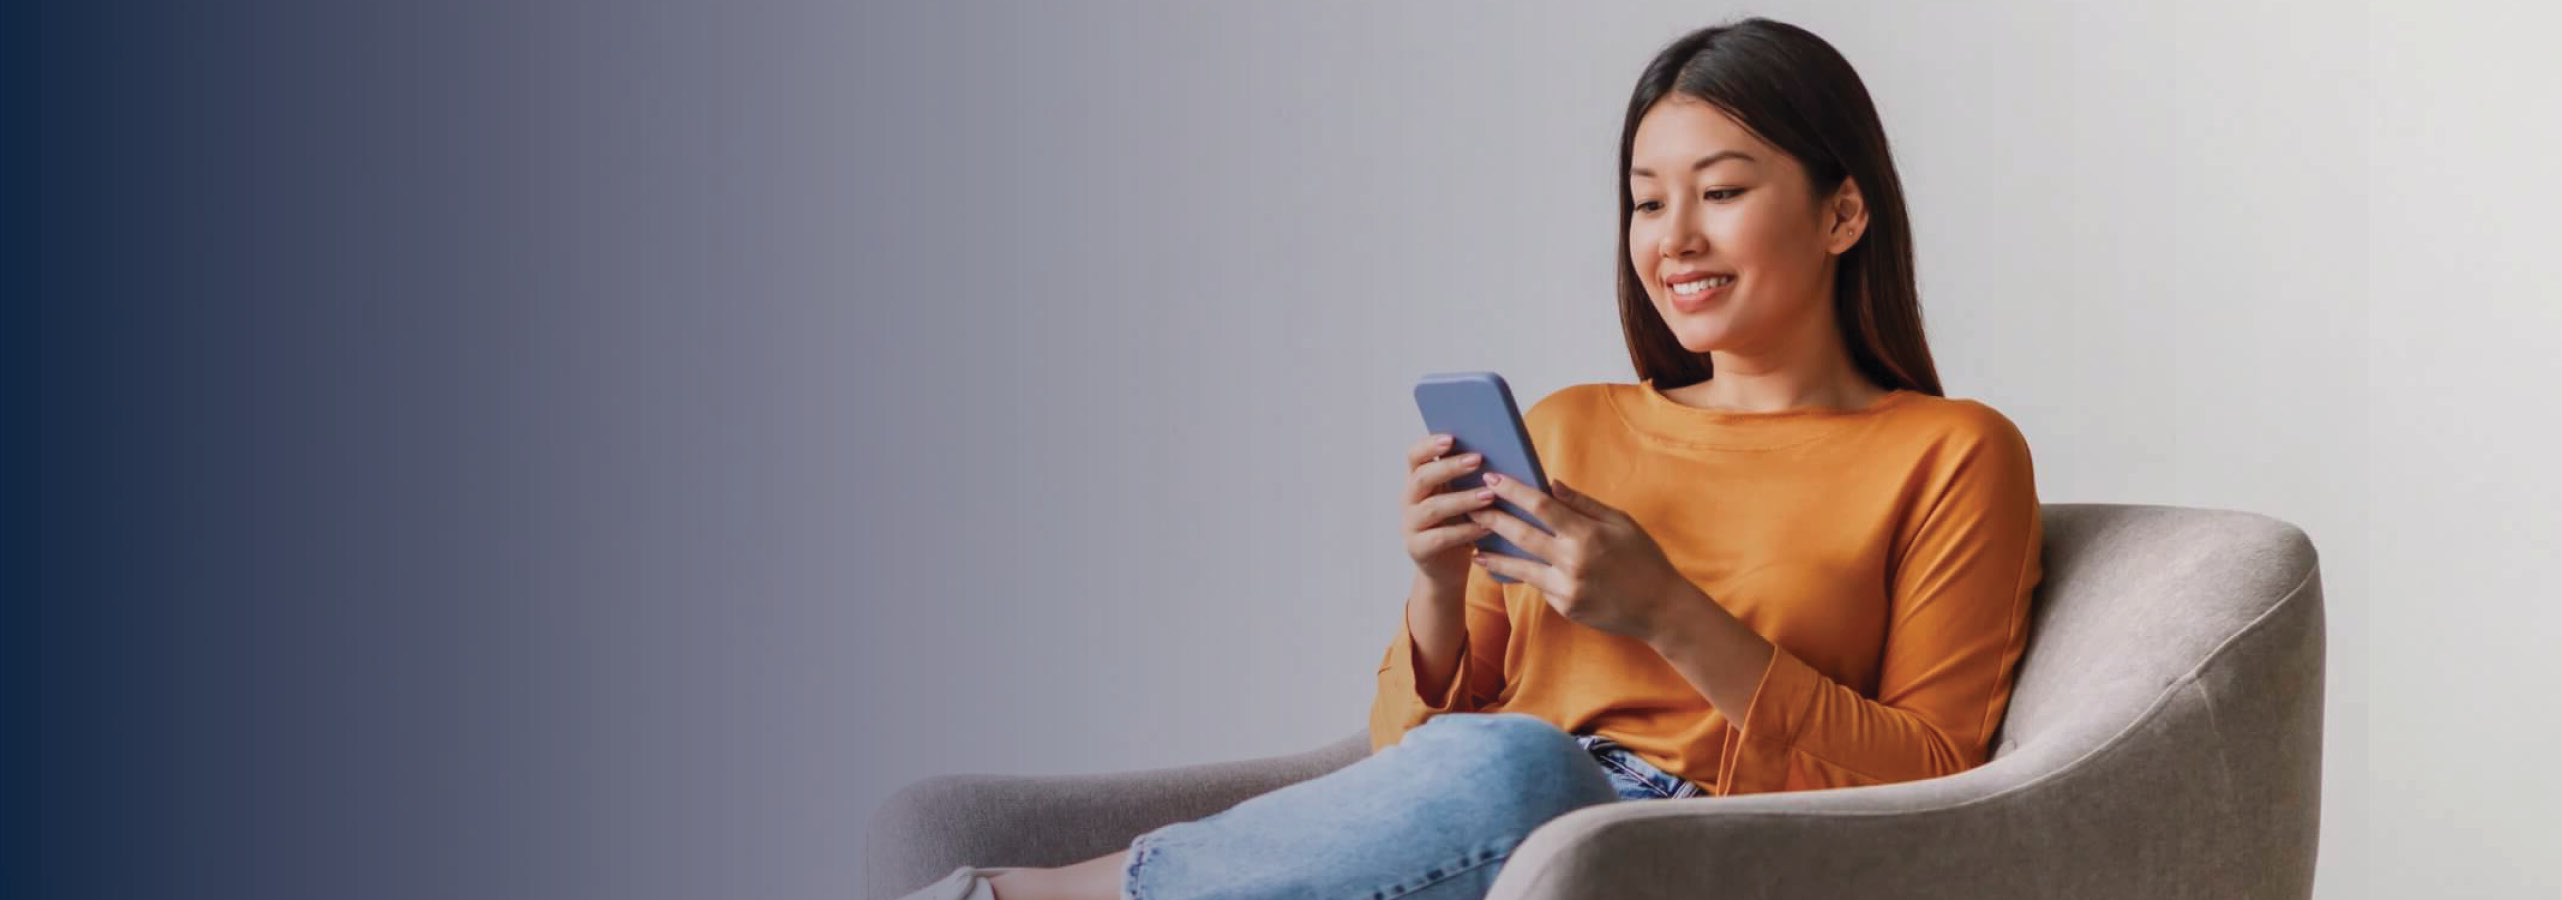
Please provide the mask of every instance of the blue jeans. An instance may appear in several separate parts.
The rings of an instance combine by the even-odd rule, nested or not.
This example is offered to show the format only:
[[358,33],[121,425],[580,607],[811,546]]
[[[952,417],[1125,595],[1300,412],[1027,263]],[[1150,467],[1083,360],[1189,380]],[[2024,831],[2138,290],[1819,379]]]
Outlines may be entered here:
[[1705,788],[1655,767],[1610,738],[1596,734],[1578,734],[1573,737],[1603,769],[1621,800],[1690,798],[1710,795]]
[[1699,787],[1651,766],[1606,737],[1569,734],[1527,713],[1442,713],[1407,733],[1400,741],[1340,770],[1247,799],[1220,813],[1143,833],[1132,841],[1122,894],[1130,900],[1261,900],[1265,898],[1476,900],[1489,891],[1502,864],[1535,828],[1574,809],[1617,801],[1706,795]]

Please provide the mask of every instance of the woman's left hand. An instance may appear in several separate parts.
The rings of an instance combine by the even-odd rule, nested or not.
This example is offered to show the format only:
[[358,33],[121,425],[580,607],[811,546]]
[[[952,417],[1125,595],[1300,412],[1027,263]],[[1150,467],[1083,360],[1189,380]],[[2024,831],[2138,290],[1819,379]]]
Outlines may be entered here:
[[1500,498],[1512,502],[1550,527],[1552,535],[1497,507],[1471,511],[1468,516],[1544,562],[1480,551],[1475,554],[1475,564],[1538,588],[1552,607],[1569,620],[1604,631],[1651,642],[1661,633],[1666,611],[1675,608],[1682,592],[1694,590],[1643,528],[1626,514],[1551,477],[1552,496],[1523,483],[1488,472],[1486,479]]

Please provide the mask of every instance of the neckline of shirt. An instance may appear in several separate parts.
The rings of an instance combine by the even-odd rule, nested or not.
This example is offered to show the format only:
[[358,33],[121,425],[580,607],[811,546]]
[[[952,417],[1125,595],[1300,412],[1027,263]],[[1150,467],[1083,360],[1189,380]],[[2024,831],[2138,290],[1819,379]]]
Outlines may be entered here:
[[1610,383],[1606,396],[1621,419],[1633,429],[1659,442],[1677,446],[1711,449],[1764,450],[1791,447],[1814,441],[1898,407],[1921,394],[1908,388],[1896,388],[1857,409],[1811,406],[1765,411],[1721,410],[1689,406],[1667,397],[1649,377],[1634,384]]

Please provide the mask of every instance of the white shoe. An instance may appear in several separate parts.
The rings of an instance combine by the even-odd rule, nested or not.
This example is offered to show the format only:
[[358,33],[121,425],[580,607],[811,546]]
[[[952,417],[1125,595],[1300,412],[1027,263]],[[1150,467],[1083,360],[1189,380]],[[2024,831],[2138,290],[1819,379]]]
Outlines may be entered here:
[[996,900],[995,890],[987,883],[987,879],[1011,871],[1017,867],[983,867],[961,866],[942,879],[906,896],[901,900]]

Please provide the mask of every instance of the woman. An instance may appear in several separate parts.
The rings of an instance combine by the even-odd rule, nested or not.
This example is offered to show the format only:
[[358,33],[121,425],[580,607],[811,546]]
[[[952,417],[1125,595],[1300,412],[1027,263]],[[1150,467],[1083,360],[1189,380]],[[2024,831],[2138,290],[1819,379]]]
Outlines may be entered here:
[[[1549,395],[1524,414],[1554,493],[1489,476],[1484,492],[1441,489],[1479,463],[1436,434],[1408,449],[1404,537],[1417,569],[1402,628],[1386,651],[1370,722],[1374,754],[1344,769],[1138,836],[1128,851],[1057,869],[962,869],[918,896],[1011,900],[1222,897],[1481,896],[1518,843],[1545,821],[1594,803],[1882,784],[1947,775],[1981,764],[2006,707],[2040,565],[2042,530],[2028,447],[2010,420],[1980,402],[1944,398],[1921,328],[1907,214],[1882,128],[1861,80],[1830,45],[1795,26],[1755,18],[1683,36],[1646,67],[1629,105],[1621,146],[1619,310],[1638,383],[1577,385]],[[1492,531],[1545,561],[1474,553],[1471,542]],[[1549,523],[1553,535],[1493,507],[1499,496]]]

